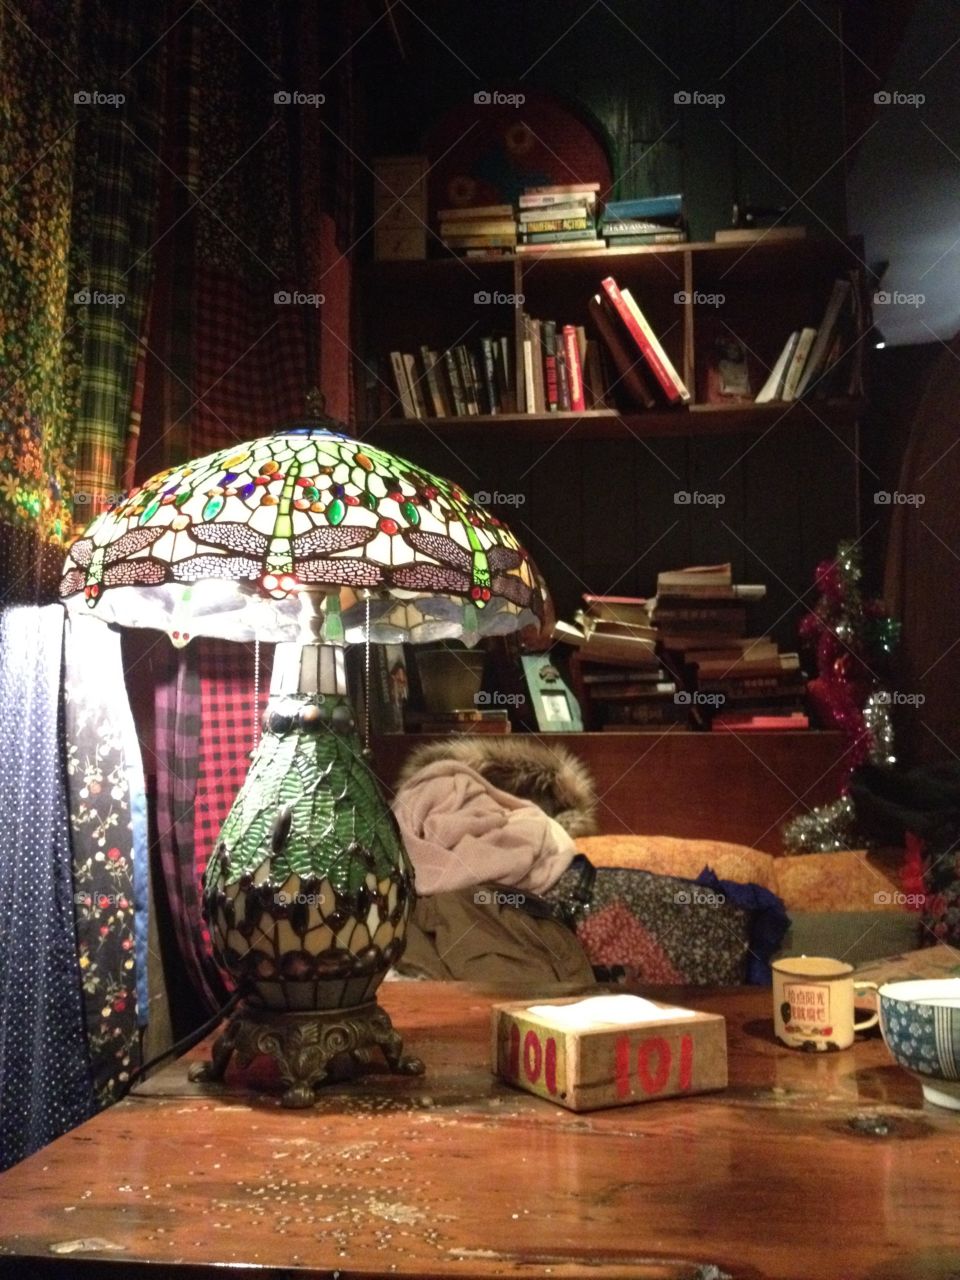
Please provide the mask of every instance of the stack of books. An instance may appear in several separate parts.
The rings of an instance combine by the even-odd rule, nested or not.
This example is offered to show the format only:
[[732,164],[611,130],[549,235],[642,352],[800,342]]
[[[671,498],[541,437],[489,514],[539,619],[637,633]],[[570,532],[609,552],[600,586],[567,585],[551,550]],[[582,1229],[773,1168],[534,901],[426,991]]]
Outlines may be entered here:
[[502,735],[511,733],[512,729],[506,709],[467,709],[444,712],[408,711],[405,716],[405,727],[410,732],[435,735],[486,734]]
[[800,328],[790,334],[756,398],[757,403],[776,401],[789,402],[809,395],[858,394],[860,376],[859,361],[852,359],[842,386],[834,374],[846,363],[844,356],[856,346],[856,335],[861,333],[860,290],[852,273],[851,277],[836,280],[819,327]]
[[519,198],[517,218],[518,232],[517,254],[523,254],[576,249],[603,250],[604,242],[596,236],[596,206],[600,183],[594,182],[528,187]]
[[419,354],[390,352],[391,369],[403,418],[411,419],[442,418],[517,412],[513,341],[505,336],[492,335],[480,338],[475,344],[460,344],[441,352],[422,345]]
[[616,370],[615,388],[634,406],[653,408],[659,404],[674,406],[690,403],[690,393],[628,287],[621,289],[614,278],[610,276],[602,280],[600,290],[589,302],[590,316]]
[[439,211],[439,234],[446,248],[460,256],[504,256],[515,252],[517,244],[517,225],[513,206],[508,204],[467,208],[453,208]]
[[804,710],[805,681],[796,652],[783,652],[770,637],[748,635],[748,604],[765,597],[765,584],[733,584],[730,564],[693,567],[659,574],[653,615],[659,647],[669,667],[687,692],[690,711],[696,724],[717,729],[807,728],[808,723]]
[[604,407],[605,378],[597,342],[588,339],[583,326],[567,324],[550,319],[541,320],[521,312],[516,356],[518,411],[531,414]]
[[638,728],[687,724],[687,708],[682,699],[678,700],[676,681],[665,671],[656,650],[656,632],[650,621],[648,601],[638,597],[584,595],[584,608],[576,613],[577,626],[558,622],[555,637],[575,646],[577,653],[571,668],[574,681],[588,727],[605,731],[625,731]]
[[600,233],[605,239],[609,248],[664,244],[684,243],[688,239],[684,220],[682,194],[607,202],[600,223]]

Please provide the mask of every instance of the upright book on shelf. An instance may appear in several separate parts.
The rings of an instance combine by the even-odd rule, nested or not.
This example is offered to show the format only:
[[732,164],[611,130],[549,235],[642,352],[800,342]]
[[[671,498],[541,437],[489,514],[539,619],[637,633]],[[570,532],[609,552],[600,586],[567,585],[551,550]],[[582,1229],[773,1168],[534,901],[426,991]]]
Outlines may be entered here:
[[690,402],[690,394],[674,368],[662,346],[628,290],[621,290],[611,275],[601,281],[601,286],[616,314],[648,365],[668,402],[674,404]]

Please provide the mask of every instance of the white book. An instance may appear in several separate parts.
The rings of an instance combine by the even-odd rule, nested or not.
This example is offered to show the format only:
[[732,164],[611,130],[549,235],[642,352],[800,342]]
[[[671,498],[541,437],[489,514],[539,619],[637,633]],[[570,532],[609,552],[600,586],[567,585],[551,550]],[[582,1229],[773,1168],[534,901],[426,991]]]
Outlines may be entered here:
[[587,218],[593,216],[593,209],[582,202],[575,202],[521,210],[518,215],[520,223],[536,222],[545,220],[550,221],[571,218]]
[[537,413],[534,375],[533,354],[533,344],[531,338],[523,338],[523,353],[524,379],[526,411],[532,414]]
[[780,398],[779,392],[783,384],[787,368],[793,354],[800,335],[798,330],[789,336],[776,361],[766,381],[756,397],[755,403],[766,403]]
[[591,208],[595,206],[598,194],[594,191],[584,192],[545,193],[521,195],[518,200],[518,209],[542,209],[571,204],[583,205]]
[[839,279],[835,281],[831,295],[805,368],[796,391],[797,398],[802,397],[810,385],[815,382],[822,372],[832,344],[841,313],[850,293],[851,283],[846,279]]
[[629,289],[625,288],[620,290],[622,298],[660,360],[668,376],[678,391],[681,400],[685,403],[689,403],[691,397],[689,392],[632,295]]
[[397,389],[400,399],[403,416],[409,419],[415,419],[417,414],[409,383],[404,357],[400,352],[392,351],[390,355],[391,364]]
[[804,369],[807,363],[817,332],[816,328],[805,328],[801,331],[788,368],[781,397],[784,402],[795,400],[797,393],[797,389]]

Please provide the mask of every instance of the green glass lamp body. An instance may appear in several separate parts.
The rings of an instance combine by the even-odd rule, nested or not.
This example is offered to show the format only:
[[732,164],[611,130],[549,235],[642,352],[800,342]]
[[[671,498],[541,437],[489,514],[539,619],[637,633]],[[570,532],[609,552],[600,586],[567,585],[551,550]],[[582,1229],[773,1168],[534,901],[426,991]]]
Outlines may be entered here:
[[370,1001],[388,968],[400,958],[414,895],[413,874],[394,818],[364,760],[344,679],[343,650],[328,643],[278,645],[272,690],[262,737],[243,785],[225,821],[204,879],[204,909],[220,964],[261,1006],[288,1011],[343,1009]]

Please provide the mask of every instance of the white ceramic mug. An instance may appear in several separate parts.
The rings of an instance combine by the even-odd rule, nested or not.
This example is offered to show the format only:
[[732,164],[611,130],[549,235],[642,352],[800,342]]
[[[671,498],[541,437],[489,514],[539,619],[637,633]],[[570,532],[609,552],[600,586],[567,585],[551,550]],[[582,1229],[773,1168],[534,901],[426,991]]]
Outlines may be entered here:
[[823,1051],[849,1048],[854,1043],[855,1032],[865,1030],[877,1024],[880,1014],[876,1011],[860,1022],[855,1021],[855,995],[866,990],[877,990],[877,983],[853,981],[853,965],[832,958],[800,956],[776,960],[772,963],[773,977],[774,1027],[777,1038],[790,1047],[810,1051]]

